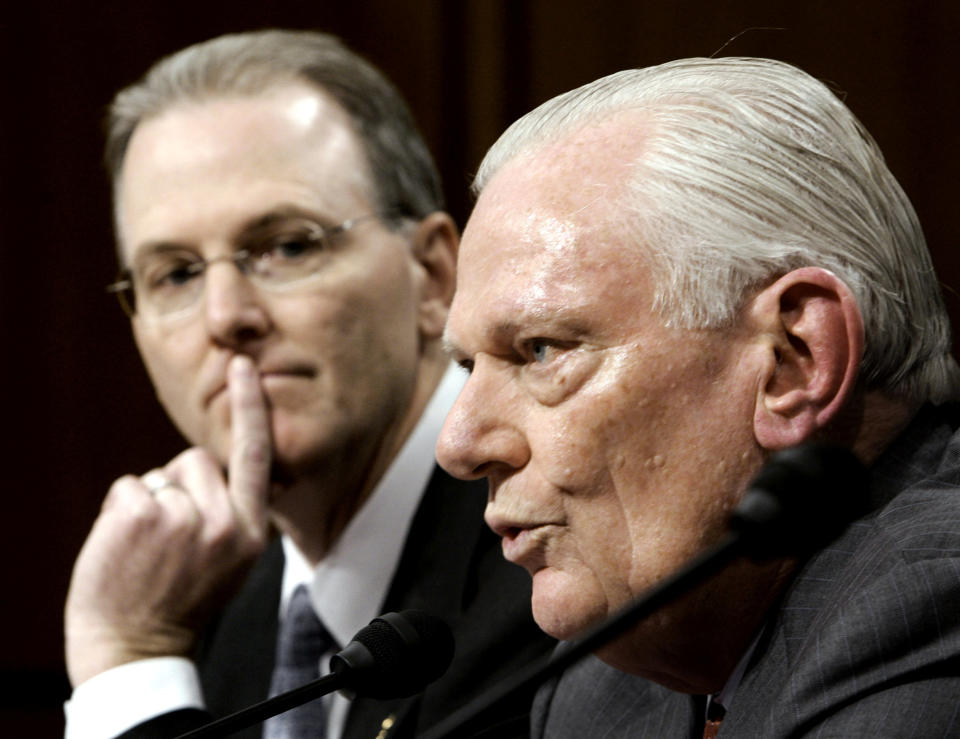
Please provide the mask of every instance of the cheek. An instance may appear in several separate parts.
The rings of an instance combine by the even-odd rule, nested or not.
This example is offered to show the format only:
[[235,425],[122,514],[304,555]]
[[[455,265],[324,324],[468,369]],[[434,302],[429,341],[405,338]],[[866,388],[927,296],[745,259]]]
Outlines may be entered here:
[[574,496],[589,498],[610,486],[611,478],[609,443],[612,435],[607,430],[610,424],[608,404],[601,398],[585,397],[570,400],[555,408],[536,408],[526,419],[527,436],[531,449],[531,458],[551,486]]
[[336,382],[336,391],[346,397],[376,392],[383,382],[395,383],[398,376],[413,377],[418,348],[415,313],[406,305],[381,301],[364,295],[341,300],[323,300],[314,305],[311,311],[304,312],[302,304],[290,319],[299,323],[299,331],[291,331],[291,337],[315,357],[329,380]]
[[577,500],[569,505],[568,518],[570,529],[574,534],[574,545],[576,549],[576,558],[591,572],[602,586],[609,600],[618,602],[629,596],[627,585],[627,574],[630,570],[633,551],[630,527],[619,491],[613,490],[597,490],[592,500]]
[[194,392],[193,381],[197,376],[204,354],[204,347],[191,332],[184,331],[175,336],[156,336],[135,328],[135,339],[144,364],[160,403],[184,436],[193,443],[199,443],[204,437],[204,420],[197,406],[197,400],[191,396]]
[[[320,296],[314,315],[322,318],[326,326],[323,333],[337,334],[342,341],[352,341],[356,350],[366,352],[370,361],[387,361],[395,354],[403,354],[417,344],[417,308],[414,288],[404,264],[392,259],[386,259],[380,265],[369,267],[372,272],[356,275],[354,280],[343,283],[340,290],[327,292]],[[305,323],[306,330],[317,321],[313,319]]]
[[[636,361],[638,351],[622,349],[606,353],[601,368],[594,368],[592,375],[575,394],[554,407],[541,408],[535,429],[539,430],[545,451],[540,457],[551,468],[552,481],[560,487],[576,490],[582,494],[590,494],[591,489],[612,487],[622,473],[631,474],[662,464],[662,443],[673,432],[672,415],[667,407],[670,380],[663,382],[657,369]],[[678,399],[675,392],[671,399],[675,404]]]
[[390,312],[374,294],[341,290],[334,293],[319,295],[312,301],[291,301],[276,322],[277,342],[295,348],[297,353],[309,358],[319,371],[313,384],[295,389],[301,395],[278,396],[274,412],[277,440],[328,434],[339,436],[362,433],[365,425],[375,429],[401,412],[415,384],[418,358],[415,319],[411,311],[401,306]]
[[534,615],[540,627],[557,638],[569,639],[627,603],[632,595],[627,577],[631,567],[631,550],[627,526],[613,496],[604,496],[599,500],[582,501],[568,500],[568,517],[565,532],[552,543],[547,566],[535,573],[532,604]]
[[740,432],[735,417],[724,415],[723,408],[705,409],[712,421],[704,419],[704,409],[697,403],[690,403],[685,411],[682,405],[674,406],[669,414],[653,414],[650,422],[638,431],[635,424],[628,424],[628,442],[617,443],[615,439],[608,439],[608,448],[614,449],[609,466],[615,486],[622,492],[621,499],[629,529],[627,536],[633,544],[630,580],[631,589],[639,594],[660,579],[674,572],[718,539],[726,529],[730,512],[755,465],[750,435]]

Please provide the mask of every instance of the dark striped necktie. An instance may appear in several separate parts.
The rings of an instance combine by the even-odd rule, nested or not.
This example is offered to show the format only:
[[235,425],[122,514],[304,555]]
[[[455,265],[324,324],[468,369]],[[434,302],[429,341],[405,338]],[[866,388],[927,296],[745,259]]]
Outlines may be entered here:
[[[299,585],[293,593],[279,631],[275,665],[271,681],[270,692],[272,696],[291,690],[318,678],[321,674],[320,663],[323,656],[334,648],[335,642],[314,612],[306,585]],[[326,735],[326,716],[322,698],[318,698],[267,720],[264,724],[263,739],[323,739]]]

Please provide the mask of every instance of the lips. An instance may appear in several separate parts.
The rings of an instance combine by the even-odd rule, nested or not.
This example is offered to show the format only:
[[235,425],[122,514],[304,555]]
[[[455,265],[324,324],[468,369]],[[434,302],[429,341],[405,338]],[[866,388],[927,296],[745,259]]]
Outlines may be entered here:
[[308,379],[313,377],[313,373],[304,370],[292,369],[287,370],[267,371],[260,372],[261,381],[275,379],[306,378]]
[[316,374],[314,369],[310,366],[303,364],[288,364],[272,365],[268,364],[258,368],[258,372],[262,377],[269,376],[287,376],[312,377]]
[[[272,361],[257,366],[257,372],[263,382],[273,379],[281,380],[291,378],[302,378],[309,379],[316,376],[316,370],[307,364],[291,362],[287,363]],[[219,373],[219,379],[213,384],[212,389],[203,395],[203,403],[204,407],[208,406],[221,394],[227,390],[226,373],[225,369]]]
[[560,527],[556,524],[540,524],[520,527],[512,527],[502,534],[502,549],[504,557],[509,561],[525,568],[532,574],[546,565],[546,559],[552,537],[557,534]]
[[544,566],[551,540],[560,534],[564,517],[561,509],[551,505],[545,507],[536,505],[514,486],[500,485],[495,487],[491,484],[490,496],[484,515],[486,523],[502,540],[502,551],[506,559],[527,569],[531,574]]

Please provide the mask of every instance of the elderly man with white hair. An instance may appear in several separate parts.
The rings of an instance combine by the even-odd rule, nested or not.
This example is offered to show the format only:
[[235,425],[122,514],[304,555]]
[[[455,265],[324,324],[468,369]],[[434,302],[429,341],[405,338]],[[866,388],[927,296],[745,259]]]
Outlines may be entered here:
[[813,439],[843,445],[870,467],[869,509],[836,539],[806,558],[740,559],[603,647],[541,691],[533,736],[676,737],[716,732],[728,737],[960,736],[960,416],[954,407],[960,375],[950,352],[950,328],[919,222],[873,140],[846,107],[823,85],[790,65],[766,59],[687,59],[612,75],[547,102],[512,126],[487,154],[477,178],[478,201],[464,234],[446,342],[469,377],[437,442],[439,462],[458,478],[489,478],[486,522],[502,537],[504,554],[532,575],[534,617],[546,633],[569,640],[625,605],[718,541],[742,492],[772,453]]

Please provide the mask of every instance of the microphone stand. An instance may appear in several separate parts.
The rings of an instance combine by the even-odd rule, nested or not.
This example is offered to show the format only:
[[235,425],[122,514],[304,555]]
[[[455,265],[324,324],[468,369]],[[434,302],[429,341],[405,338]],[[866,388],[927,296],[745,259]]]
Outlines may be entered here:
[[176,739],[198,739],[209,737],[221,737],[277,715],[283,712],[333,692],[341,687],[343,680],[342,675],[334,672],[307,683],[297,688],[270,698],[188,732],[178,736]]

